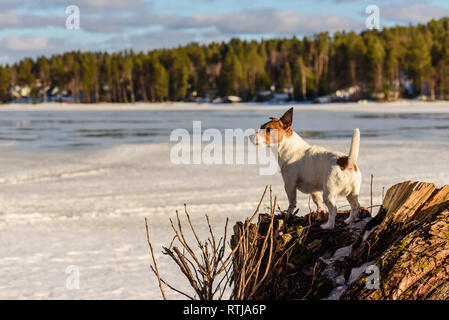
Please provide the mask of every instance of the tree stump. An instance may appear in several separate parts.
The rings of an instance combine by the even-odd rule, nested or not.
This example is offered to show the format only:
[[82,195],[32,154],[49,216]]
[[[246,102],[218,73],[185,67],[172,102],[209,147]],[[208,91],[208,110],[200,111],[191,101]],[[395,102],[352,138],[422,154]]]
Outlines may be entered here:
[[[393,186],[388,190],[378,214],[372,219],[367,209],[363,209],[359,220],[348,226],[343,221],[348,215],[350,211],[339,211],[334,230],[323,230],[319,227],[328,217],[315,212],[286,221],[282,215],[275,216],[274,228],[274,244],[272,252],[273,259],[267,277],[252,299],[445,299],[449,299],[449,185],[438,189],[435,184],[421,182],[407,181]],[[267,235],[269,215],[259,216],[259,227],[253,226],[250,238],[264,239]],[[365,271],[367,265],[376,266],[379,271],[379,289],[367,286],[368,275]],[[232,240],[233,246],[238,240],[243,227],[243,223],[236,223]],[[242,268],[241,254],[234,257],[234,272],[241,272]],[[260,246],[260,240],[255,247]]]

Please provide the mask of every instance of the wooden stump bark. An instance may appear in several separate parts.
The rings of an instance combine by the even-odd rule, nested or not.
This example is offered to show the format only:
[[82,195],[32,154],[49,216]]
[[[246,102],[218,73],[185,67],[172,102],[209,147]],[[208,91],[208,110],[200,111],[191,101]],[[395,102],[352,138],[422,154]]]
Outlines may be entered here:
[[346,262],[350,265],[356,262],[373,261],[380,271],[380,288],[376,290],[368,289],[365,282],[367,276],[362,276],[347,289],[341,299],[449,299],[449,185],[437,190],[435,184],[409,181],[404,183],[398,184],[389,189],[383,203],[379,217],[382,221],[364,242],[355,250],[354,255]]
[[[449,299],[449,185],[438,189],[435,184],[421,182],[407,181],[393,186],[388,190],[378,213],[374,218],[369,218],[369,210],[363,209],[361,219],[348,227],[343,221],[350,212],[339,210],[335,230],[323,230],[318,226],[328,218],[315,212],[302,217],[296,217],[286,223],[282,214],[275,217],[273,257],[268,275],[252,299],[375,299]],[[263,239],[267,236],[268,216],[260,215],[259,220],[259,228],[252,228],[251,240],[255,237]],[[379,287],[366,286],[369,274],[364,273],[367,265],[378,267],[379,273]],[[234,272],[241,272],[242,254],[237,254],[234,258]],[[235,233],[232,242],[236,243],[241,235],[242,224],[238,223],[234,229]]]

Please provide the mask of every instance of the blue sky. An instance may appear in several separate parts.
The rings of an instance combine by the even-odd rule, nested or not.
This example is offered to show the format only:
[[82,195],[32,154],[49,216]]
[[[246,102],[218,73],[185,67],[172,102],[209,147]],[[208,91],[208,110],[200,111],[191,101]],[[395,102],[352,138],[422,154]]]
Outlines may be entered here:
[[[11,63],[27,56],[49,55],[71,50],[91,50],[114,51],[132,48],[136,51],[167,47],[173,47],[194,41],[204,43],[215,41],[224,41],[234,37],[253,39],[296,36],[300,37],[322,31],[354,30],[359,32],[365,28],[365,9],[368,5],[375,4],[380,8],[380,21],[381,27],[422,23],[449,15],[449,1],[437,0],[418,1],[412,0],[323,0],[319,1],[305,0],[197,0],[126,0],[0,0],[0,64]],[[80,30],[69,30],[65,28],[66,8],[70,5],[77,5],[80,10]]]

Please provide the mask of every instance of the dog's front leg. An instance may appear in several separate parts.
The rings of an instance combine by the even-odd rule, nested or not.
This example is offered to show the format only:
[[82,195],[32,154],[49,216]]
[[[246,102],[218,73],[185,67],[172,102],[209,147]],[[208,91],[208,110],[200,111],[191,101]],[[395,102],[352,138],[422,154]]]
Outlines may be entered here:
[[287,220],[288,220],[296,207],[296,197],[297,195],[296,184],[284,184],[284,187],[288,198],[289,204],[289,206],[287,212],[287,217],[286,215]]
[[324,200],[325,203],[328,208],[328,210],[329,214],[327,223],[322,225],[321,226],[322,229],[333,229],[335,224],[335,220],[337,211],[336,202],[336,196],[333,195],[326,192],[326,193],[323,194]]

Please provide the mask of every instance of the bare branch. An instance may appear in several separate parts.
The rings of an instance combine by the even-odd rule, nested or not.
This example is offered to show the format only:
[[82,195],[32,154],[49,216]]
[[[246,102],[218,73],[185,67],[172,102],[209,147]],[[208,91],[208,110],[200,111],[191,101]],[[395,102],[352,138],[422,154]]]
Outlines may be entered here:
[[156,275],[158,280],[160,290],[164,300],[166,300],[165,292],[164,292],[161,281],[160,275],[158,269],[157,263],[155,258],[153,249],[152,244],[150,240],[148,222],[148,220],[145,216],[146,231],[147,237],[147,241],[149,245],[153,261]]

